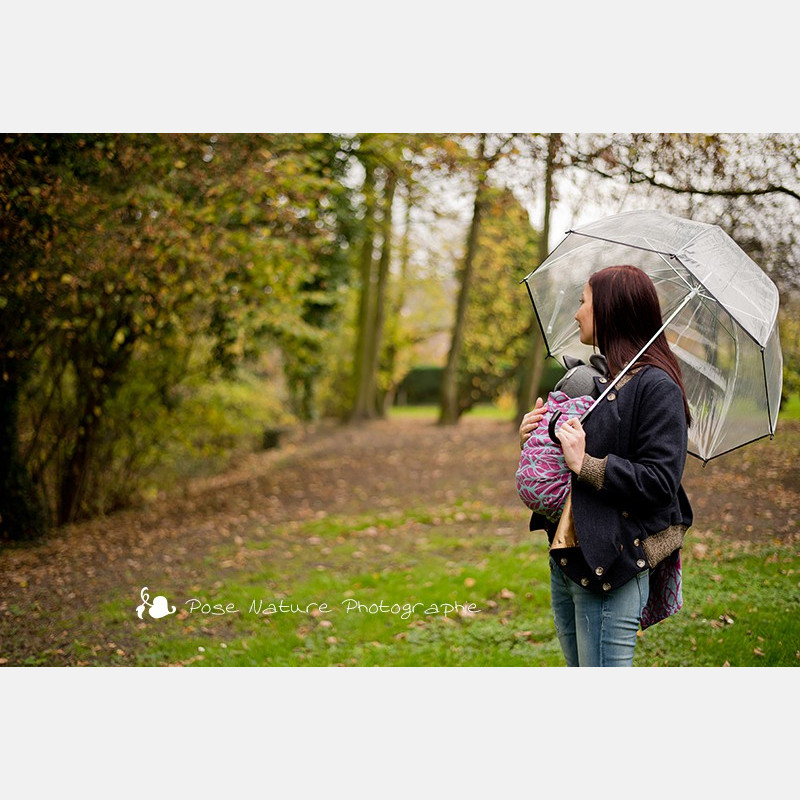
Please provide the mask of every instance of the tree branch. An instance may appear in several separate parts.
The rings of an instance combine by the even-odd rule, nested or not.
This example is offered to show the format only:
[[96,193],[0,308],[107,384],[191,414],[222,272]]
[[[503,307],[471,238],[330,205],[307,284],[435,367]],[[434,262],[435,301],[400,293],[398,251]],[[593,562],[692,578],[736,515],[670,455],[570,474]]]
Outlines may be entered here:
[[[800,192],[782,185],[770,184],[766,186],[751,189],[739,188],[718,188],[702,189],[689,184],[682,186],[676,186],[660,181],[654,176],[637,169],[632,165],[621,164],[620,165],[629,175],[628,182],[632,184],[646,183],[656,188],[663,189],[678,194],[693,194],[705,196],[730,197],[752,197],[773,194],[783,194],[800,201]],[[581,164],[596,174],[607,179],[618,180],[620,176],[602,169],[593,163],[595,155],[590,156],[576,156],[573,160],[573,164]]]

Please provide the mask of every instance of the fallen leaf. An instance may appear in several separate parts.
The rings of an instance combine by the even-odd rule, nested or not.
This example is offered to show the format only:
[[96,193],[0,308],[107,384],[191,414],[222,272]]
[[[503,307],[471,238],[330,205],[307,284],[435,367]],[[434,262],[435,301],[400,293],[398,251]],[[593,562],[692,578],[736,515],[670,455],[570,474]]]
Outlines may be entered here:
[[708,552],[708,545],[698,542],[693,544],[691,550],[692,555],[699,560],[701,560],[705,558]]

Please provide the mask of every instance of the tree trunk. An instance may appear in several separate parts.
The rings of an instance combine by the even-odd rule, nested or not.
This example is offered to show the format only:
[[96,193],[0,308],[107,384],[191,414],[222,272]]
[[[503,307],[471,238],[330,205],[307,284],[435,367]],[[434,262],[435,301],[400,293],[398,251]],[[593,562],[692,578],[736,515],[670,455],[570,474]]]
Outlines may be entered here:
[[396,361],[398,349],[398,331],[402,312],[405,302],[405,292],[407,281],[410,258],[410,237],[412,202],[410,186],[407,192],[405,208],[405,223],[399,252],[400,274],[398,288],[393,305],[392,314],[394,321],[394,328],[385,352],[385,361],[384,368],[391,377],[391,386],[382,399],[382,415],[385,416],[393,403],[398,389],[394,378]]
[[[135,339],[130,337],[114,351],[78,352],[73,354],[72,360],[76,373],[76,394],[79,399],[80,419],[74,443],[65,460],[59,484],[57,519],[59,525],[77,521],[80,517],[87,491],[91,489],[90,482],[91,469],[101,474],[106,465],[102,463],[96,463],[96,443],[102,424],[102,415],[108,401],[114,397],[122,384],[126,368],[132,356]],[[118,332],[130,326],[130,321],[127,315],[111,323],[105,341],[113,342]],[[95,378],[95,372],[99,367],[102,371],[102,379]]]
[[364,237],[360,257],[360,275],[361,283],[357,324],[356,346],[354,356],[353,389],[353,404],[349,417],[352,422],[372,416],[368,401],[369,357],[373,344],[370,340],[372,329],[370,322],[373,317],[374,294],[373,279],[374,213],[374,174],[371,166],[367,163],[365,167],[366,172],[363,189],[365,201]]
[[61,525],[76,521],[84,498],[88,475],[88,470],[91,460],[97,422],[93,419],[94,413],[90,410],[83,413],[74,447],[68,457],[62,476],[59,492],[57,515],[57,524]]
[[458,404],[458,370],[463,344],[464,329],[470,288],[472,280],[474,261],[487,181],[486,148],[486,134],[481,134],[479,162],[480,168],[474,202],[472,219],[468,234],[466,251],[461,272],[455,319],[448,358],[442,377],[439,425],[456,424],[460,416]]
[[384,208],[381,233],[382,237],[381,255],[379,259],[374,311],[372,322],[373,326],[367,386],[368,391],[367,402],[375,416],[383,416],[383,409],[379,401],[378,380],[381,350],[386,313],[386,296],[392,248],[392,209],[396,185],[396,176],[390,171],[387,176],[384,192]]
[[[524,415],[533,408],[540,386],[542,375],[544,371],[545,345],[542,333],[531,309],[531,348],[522,366],[517,401],[517,411],[515,419],[515,427],[519,426]],[[548,149],[545,172],[544,206],[542,230],[539,242],[538,260],[540,265],[546,258],[549,252],[550,219],[553,195],[553,179],[555,168],[555,159],[560,140],[560,134],[550,133],[548,139]]]
[[13,371],[4,364],[0,380],[0,539],[21,541],[34,539],[44,534],[47,528],[47,517],[41,499],[35,489],[20,455],[18,431],[19,396],[22,383],[21,374],[8,374]]

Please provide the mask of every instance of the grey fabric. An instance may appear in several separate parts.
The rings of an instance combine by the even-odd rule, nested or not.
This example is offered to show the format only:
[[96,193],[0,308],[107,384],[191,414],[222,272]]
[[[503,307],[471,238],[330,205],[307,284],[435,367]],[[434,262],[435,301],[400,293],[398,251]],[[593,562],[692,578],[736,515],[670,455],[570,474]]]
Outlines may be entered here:
[[570,397],[577,397],[586,395],[598,397],[594,380],[597,377],[607,377],[608,373],[605,357],[601,355],[595,354],[590,357],[590,364],[586,364],[580,360],[566,356],[564,362],[568,369],[565,374],[554,387],[556,391],[562,391]]

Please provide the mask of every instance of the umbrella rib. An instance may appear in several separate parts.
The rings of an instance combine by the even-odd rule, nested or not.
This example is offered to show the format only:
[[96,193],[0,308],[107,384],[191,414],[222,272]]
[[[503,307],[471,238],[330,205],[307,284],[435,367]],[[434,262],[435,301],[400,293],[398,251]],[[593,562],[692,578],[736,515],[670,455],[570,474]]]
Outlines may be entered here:
[[[665,312],[659,334],[672,327],[669,339],[684,368],[691,371],[693,410],[697,414],[686,451],[706,464],[713,459],[768,436],[774,437],[779,415],[778,396],[773,389],[780,372],[780,347],[775,351],[777,305],[773,283],[770,292],[745,269],[740,270],[735,259],[728,265],[729,251],[709,234],[708,225],[687,240],[684,228],[675,228],[675,236],[670,237],[671,227],[662,234],[644,217],[645,225],[619,227],[590,226],[588,230],[566,230],[565,237],[524,280],[548,354],[578,351],[574,332],[568,330],[565,302],[580,278],[600,268],[595,261],[629,249],[656,256],[641,256],[642,269],[654,280]],[[613,378],[582,417],[588,416],[651,344],[652,340]],[[765,398],[767,417],[750,426],[743,416],[754,402],[760,416]],[[550,269],[540,282],[531,279],[542,265]],[[586,240],[582,246],[579,239],[564,247],[573,234]],[[605,234],[588,233],[595,227]],[[750,341],[760,353],[761,365]],[[541,299],[542,308],[534,300],[534,294]],[[768,432],[764,432],[764,421],[768,422]],[[662,244],[674,249],[666,252]],[[708,247],[697,243],[709,241]]]
[[775,428],[775,423],[773,422],[771,410],[769,384],[767,378],[767,370],[765,352],[763,348],[761,353],[762,363],[762,369],[764,380],[767,413],[770,431],[770,438],[774,438]]
[[527,278],[523,282],[525,283],[534,311],[536,318],[538,324],[541,332],[542,338],[547,349],[547,357],[553,357],[547,337],[545,333],[545,329],[543,325],[535,302],[534,301],[533,294],[529,284],[527,282]]
[[[697,277],[689,266],[681,260],[680,256],[676,253],[658,250],[637,245],[622,241],[594,235],[571,229],[567,233],[607,242],[648,252],[651,252],[677,260],[679,264],[697,280]],[[759,346],[763,348],[763,344],[743,326],[741,326],[743,331]],[[723,307],[726,305],[720,301],[710,292],[710,299],[718,303]],[[699,234],[691,240],[692,242],[701,235]],[[753,316],[742,311],[740,312],[746,315]],[[708,291],[707,287],[703,286],[706,291]]]
[[707,458],[703,457],[691,450],[687,449],[688,454],[699,459],[705,464],[712,460],[728,454],[737,450],[766,438],[774,438],[773,435],[768,433],[758,436],[755,438],[724,451],[713,455]]
[[[680,280],[677,282],[664,278],[660,279],[662,283],[669,283],[681,285],[690,291],[695,288],[685,276],[678,271],[674,265],[675,261],[683,267],[683,263],[672,254],[666,254],[657,250],[651,251],[659,255],[669,271]],[[665,254],[670,257],[665,258]]]
[[621,241],[579,232],[575,230],[571,230],[566,233],[573,234],[611,243],[618,244],[622,246],[628,247],[671,257],[671,258],[675,258],[676,254],[667,251],[663,251],[632,244]]
[[[700,238],[705,235],[710,231],[706,228],[699,231],[681,246],[679,250],[684,251],[691,245]],[[709,225],[709,228],[714,228],[719,226]]]
[[[704,291],[703,297],[708,300],[712,301],[727,312],[730,317],[737,323],[739,328],[763,351],[765,345],[756,338],[737,318],[733,316],[728,308],[727,304],[718,299],[708,288],[688,265],[681,260],[680,256],[674,255],[673,257],[677,260],[698,283]],[[754,316],[737,308],[737,313],[741,313],[746,316]]]
[[600,395],[584,413],[581,417],[582,420],[589,416],[594,409],[616,385],[621,379],[633,366],[641,355],[648,350],[651,345],[655,342],[659,335],[663,333],[682,310],[698,293],[700,289],[696,288],[686,295],[678,306],[671,314],[667,320],[663,322],[660,328],[640,350],[614,378]]
[[[697,295],[698,299],[711,302],[715,308],[719,308],[726,312],[730,316],[725,307],[720,304],[712,297],[703,293],[702,286],[699,286]],[[733,330],[729,329],[723,317],[714,312],[714,318],[731,339],[735,340],[735,334]],[[699,312],[703,304],[699,304],[693,308],[692,315],[684,326],[684,330],[689,329],[695,318]]]

